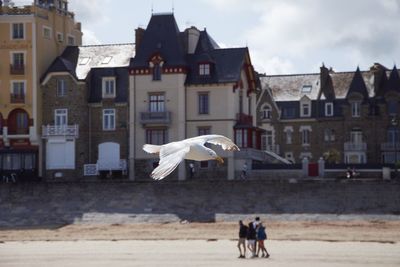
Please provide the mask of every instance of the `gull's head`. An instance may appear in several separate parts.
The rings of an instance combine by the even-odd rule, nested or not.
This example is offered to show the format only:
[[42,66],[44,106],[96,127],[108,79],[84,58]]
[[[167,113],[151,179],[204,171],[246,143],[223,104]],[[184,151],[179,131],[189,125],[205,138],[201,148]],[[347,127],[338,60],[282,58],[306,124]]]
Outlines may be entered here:
[[216,156],[215,159],[218,163],[218,164],[222,165],[224,162],[223,158],[219,157],[221,156]]

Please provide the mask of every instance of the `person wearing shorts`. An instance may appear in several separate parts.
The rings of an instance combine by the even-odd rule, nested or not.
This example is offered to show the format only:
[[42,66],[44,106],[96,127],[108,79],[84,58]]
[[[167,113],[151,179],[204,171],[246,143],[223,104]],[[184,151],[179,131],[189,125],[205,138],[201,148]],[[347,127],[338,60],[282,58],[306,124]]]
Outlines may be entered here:
[[[243,224],[242,220],[240,220],[239,223],[239,237],[238,244],[237,244],[240,254],[239,258],[245,258],[246,252],[246,241],[248,228],[247,226]],[[242,251],[242,247],[243,249],[243,254]]]

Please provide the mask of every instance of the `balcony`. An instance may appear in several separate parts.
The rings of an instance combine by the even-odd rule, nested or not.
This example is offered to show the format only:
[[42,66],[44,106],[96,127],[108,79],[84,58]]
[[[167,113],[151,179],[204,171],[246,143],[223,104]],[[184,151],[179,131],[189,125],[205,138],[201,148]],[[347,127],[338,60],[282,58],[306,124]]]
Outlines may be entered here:
[[25,65],[23,64],[10,64],[10,74],[13,75],[24,75],[25,73]]
[[48,125],[42,127],[42,137],[46,139],[47,139],[51,137],[64,136],[62,137],[78,138],[79,136],[79,125],[75,125],[69,126],[70,125],[54,126]]
[[171,122],[171,112],[141,112],[140,115],[140,123],[144,125],[152,124],[161,125],[169,125]]
[[391,142],[389,143],[382,143],[381,146],[381,151],[390,151],[394,152],[395,151],[399,151],[400,149],[400,143],[397,143]]
[[365,152],[367,149],[367,144],[365,143],[357,143],[348,142],[344,143],[344,151],[347,152],[351,152],[349,151],[356,152]]
[[10,94],[10,103],[15,104],[24,104],[25,102],[25,94]]
[[266,151],[270,151],[276,153],[276,154],[280,154],[280,146],[276,144],[277,145],[266,145],[265,149]]
[[237,113],[236,115],[236,119],[238,123],[238,124],[245,125],[252,125],[253,123],[253,117],[250,115],[249,115],[242,113]]

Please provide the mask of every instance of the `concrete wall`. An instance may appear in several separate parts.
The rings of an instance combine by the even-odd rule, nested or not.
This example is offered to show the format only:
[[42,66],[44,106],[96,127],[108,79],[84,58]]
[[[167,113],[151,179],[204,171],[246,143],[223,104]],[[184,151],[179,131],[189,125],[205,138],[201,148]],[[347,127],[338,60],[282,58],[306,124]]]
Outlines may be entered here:
[[92,223],[95,217],[99,223],[108,223],[110,217],[117,218],[120,223],[127,223],[138,222],[140,217],[142,221],[159,221],[162,217],[167,221],[181,220],[196,221],[214,221],[218,218],[236,218],[241,215],[257,214],[264,217],[275,214],[371,214],[400,215],[400,182],[364,181],[339,181],[335,182],[313,181],[301,181],[297,183],[290,183],[285,180],[275,181],[222,181],[202,180],[198,178],[193,180],[184,182],[171,182],[167,181],[139,183],[54,183],[20,184],[14,185],[0,184],[0,227],[39,226],[67,224],[75,222]]

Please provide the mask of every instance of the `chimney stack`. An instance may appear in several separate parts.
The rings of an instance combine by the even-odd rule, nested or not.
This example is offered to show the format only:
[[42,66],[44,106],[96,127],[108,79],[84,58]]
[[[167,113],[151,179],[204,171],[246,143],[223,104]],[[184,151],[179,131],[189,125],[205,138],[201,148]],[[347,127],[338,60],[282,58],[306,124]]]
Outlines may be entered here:
[[139,48],[143,38],[145,31],[146,30],[140,27],[138,27],[135,31],[135,41],[136,51]]

